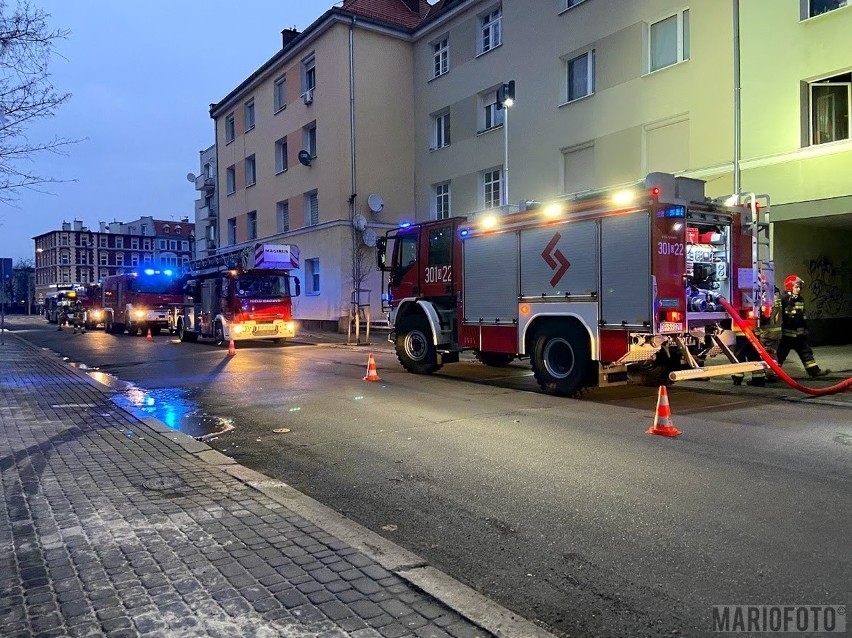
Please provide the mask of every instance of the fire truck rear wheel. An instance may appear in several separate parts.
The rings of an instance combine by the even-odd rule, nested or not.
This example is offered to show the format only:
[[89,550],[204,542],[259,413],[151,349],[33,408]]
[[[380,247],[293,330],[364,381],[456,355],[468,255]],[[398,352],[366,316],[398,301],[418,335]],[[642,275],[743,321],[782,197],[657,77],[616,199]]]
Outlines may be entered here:
[[180,340],[187,342],[196,341],[197,337],[197,333],[186,331],[184,323],[181,319],[178,324],[178,332]]
[[407,371],[418,374],[430,374],[440,369],[441,365],[437,364],[437,355],[431,336],[431,330],[425,317],[419,316],[411,316],[402,321],[398,330],[395,343],[397,356],[401,364]]
[[221,322],[217,321],[214,326],[214,334],[215,342],[217,346],[224,346],[226,342],[225,339],[223,327]]
[[561,396],[576,396],[581,394],[587,382],[591,365],[590,347],[588,337],[582,332],[580,327],[572,325],[564,326],[545,326],[534,338],[534,348],[531,360],[534,375],[543,391],[549,394]]

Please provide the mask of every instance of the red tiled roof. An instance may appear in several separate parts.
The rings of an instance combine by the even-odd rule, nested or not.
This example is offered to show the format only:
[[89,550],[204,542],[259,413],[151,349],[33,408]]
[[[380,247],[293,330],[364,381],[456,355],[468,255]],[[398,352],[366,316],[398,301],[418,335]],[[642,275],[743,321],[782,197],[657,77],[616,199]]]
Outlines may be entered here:
[[430,11],[430,6],[426,0],[419,0],[419,12],[412,11],[405,0],[344,0],[342,10],[372,19],[410,29],[417,27]]

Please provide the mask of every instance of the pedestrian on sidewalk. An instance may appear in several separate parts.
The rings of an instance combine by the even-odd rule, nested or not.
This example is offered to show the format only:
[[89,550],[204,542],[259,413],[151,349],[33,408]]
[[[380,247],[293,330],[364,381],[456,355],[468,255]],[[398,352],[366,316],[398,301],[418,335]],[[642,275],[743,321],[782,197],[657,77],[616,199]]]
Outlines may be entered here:
[[783,365],[791,350],[795,350],[809,376],[814,377],[820,377],[829,374],[830,370],[820,368],[815,360],[813,352],[808,343],[807,321],[804,298],[800,295],[804,281],[794,273],[784,279],[785,293],[776,299],[776,311],[780,312],[782,332],[777,352],[777,358],[779,365]]

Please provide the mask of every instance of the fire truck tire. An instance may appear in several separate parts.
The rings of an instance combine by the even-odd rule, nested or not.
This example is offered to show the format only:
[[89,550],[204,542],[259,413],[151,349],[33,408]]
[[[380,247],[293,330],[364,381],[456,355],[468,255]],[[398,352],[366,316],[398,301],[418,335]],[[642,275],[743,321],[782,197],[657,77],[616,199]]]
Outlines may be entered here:
[[401,364],[407,371],[417,374],[430,374],[440,369],[441,365],[437,364],[437,355],[431,336],[431,331],[425,317],[419,316],[412,316],[404,319],[401,323],[397,333],[395,344],[397,356]]
[[504,367],[510,364],[515,359],[514,355],[504,353],[476,351],[474,353],[475,358],[483,364],[490,367]]
[[578,326],[564,326],[550,325],[543,328],[535,335],[533,355],[531,361],[535,378],[544,392],[548,394],[573,397],[580,395],[587,384],[591,367],[590,345],[587,337]]
[[186,342],[193,342],[197,340],[198,333],[186,331],[184,323],[182,320],[178,322],[178,332],[180,340]]
[[221,347],[225,345],[226,343],[223,326],[218,320],[214,325],[214,337],[216,345]]

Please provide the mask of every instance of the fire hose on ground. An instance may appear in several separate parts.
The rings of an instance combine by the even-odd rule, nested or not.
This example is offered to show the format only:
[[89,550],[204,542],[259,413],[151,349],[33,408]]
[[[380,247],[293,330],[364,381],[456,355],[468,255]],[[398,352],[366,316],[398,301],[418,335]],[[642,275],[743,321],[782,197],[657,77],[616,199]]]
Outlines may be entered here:
[[777,362],[773,359],[760,342],[747,322],[740,317],[738,312],[723,297],[717,297],[719,302],[744,334],[761,358],[776,375],[791,387],[804,393],[815,396],[824,396],[843,392],[852,387],[852,376],[832,386],[818,389],[805,386],[799,383],[787,374]]

